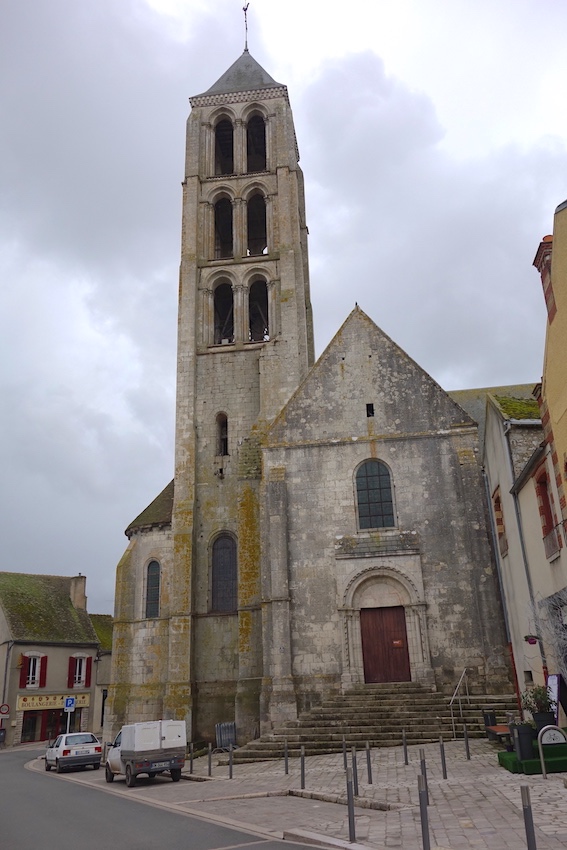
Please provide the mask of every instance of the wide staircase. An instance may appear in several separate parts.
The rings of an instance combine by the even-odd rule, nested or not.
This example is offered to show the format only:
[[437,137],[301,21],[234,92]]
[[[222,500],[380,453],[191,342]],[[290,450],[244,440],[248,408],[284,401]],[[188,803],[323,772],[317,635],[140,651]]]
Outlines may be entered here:
[[306,756],[343,751],[343,736],[348,747],[364,748],[367,742],[373,747],[400,746],[404,729],[408,745],[437,741],[442,734],[446,741],[453,737],[453,726],[458,737],[463,737],[465,723],[469,737],[485,737],[483,709],[495,709],[497,723],[506,723],[508,713],[518,714],[516,695],[477,695],[463,696],[454,702],[452,718],[449,696],[434,692],[417,683],[395,683],[391,684],[370,684],[354,687],[346,693],[329,698],[320,705],[236,750],[233,755],[235,763],[283,758],[286,739],[290,757],[299,756],[303,745]]

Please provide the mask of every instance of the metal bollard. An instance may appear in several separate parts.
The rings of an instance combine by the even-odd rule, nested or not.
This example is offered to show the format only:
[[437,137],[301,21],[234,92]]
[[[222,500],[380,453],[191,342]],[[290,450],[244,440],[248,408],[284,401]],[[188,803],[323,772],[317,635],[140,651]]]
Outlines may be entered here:
[[344,735],[342,737],[342,744],[343,758],[344,768],[346,772],[348,765],[347,758],[346,739]]
[[193,767],[194,749],[194,745],[191,741],[189,749],[190,750],[189,757],[189,773],[192,774],[193,772]]
[[464,738],[467,760],[471,759],[469,743],[468,732],[466,722],[464,725],[463,723]]
[[229,745],[229,779],[233,779],[233,746],[231,742]]
[[406,731],[404,728],[402,731],[402,739],[404,758],[404,764],[408,766],[408,753],[407,748]]
[[423,777],[423,781],[425,792],[426,805],[429,806],[428,784],[427,779],[427,773],[424,749],[420,749],[420,756],[421,776]]
[[527,850],[537,850],[534,827],[532,810],[530,798],[529,786],[520,786],[523,812],[526,836],[527,844]]
[[284,741],[284,771],[285,775],[289,775],[289,765],[288,746],[288,742],[287,737]]
[[430,839],[427,808],[428,804],[427,785],[423,775],[418,775],[418,791],[420,811],[423,850],[430,850]]
[[367,770],[368,784],[373,784],[372,772],[371,759],[371,755],[369,742],[367,740],[366,745],[366,752]]
[[442,771],[443,779],[447,780],[447,771],[445,751],[444,742],[441,734],[439,739],[440,747],[440,753],[441,757]]
[[208,745],[208,776],[210,777],[212,774],[212,745],[210,742]]
[[356,840],[355,828],[354,807],[353,789],[352,772],[351,768],[347,767],[346,772],[347,800],[349,832],[349,842],[353,844]]
[[301,749],[301,786],[300,784],[301,789],[305,789],[305,748],[302,744]]
[[359,796],[358,779],[357,761],[356,752],[356,748],[354,745],[351,750],[352,758],[353,789],[355,797]]

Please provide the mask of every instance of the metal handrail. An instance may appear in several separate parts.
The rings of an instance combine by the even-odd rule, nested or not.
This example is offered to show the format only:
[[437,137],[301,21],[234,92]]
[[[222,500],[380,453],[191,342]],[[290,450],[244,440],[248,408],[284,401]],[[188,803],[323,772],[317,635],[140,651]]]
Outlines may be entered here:
[[459,712],[461,719],[463,718],[462,703],[462,697],[460,691],[463,680],[465,685],[465,695],[470,705],[470,697],[468,687],[468,678],[467,674],[468,668],[465,667],[460,677],[451,699],[449,703],[449,707],[451,712],[451,718],[453,734],[453,738],[456,739],[456,732],[454,712],[454,703],[456,699],[458,699],[459,707]]

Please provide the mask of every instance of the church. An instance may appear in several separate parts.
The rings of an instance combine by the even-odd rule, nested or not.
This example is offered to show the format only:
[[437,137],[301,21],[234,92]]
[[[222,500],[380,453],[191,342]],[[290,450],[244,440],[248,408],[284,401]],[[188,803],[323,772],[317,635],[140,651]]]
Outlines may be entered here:
[[107,734],[124,723],[167,717],[186,720],[189,740],[214,740],[215,723],[234,721],[241,744],[333,696],[365,683],[418,682],[435,691],[451,694],[465,666],[476,693],[505,693],[513,689],[497,579],[488,533],[476,422],[356,305],[319,359],[315,363],[303,179],[288,92],[254,60],[247,49],[212,87],[190,99],[184,179],[179,293],[175,478],[127,528],[128,546],[117,568],[112,674],[107,710]]

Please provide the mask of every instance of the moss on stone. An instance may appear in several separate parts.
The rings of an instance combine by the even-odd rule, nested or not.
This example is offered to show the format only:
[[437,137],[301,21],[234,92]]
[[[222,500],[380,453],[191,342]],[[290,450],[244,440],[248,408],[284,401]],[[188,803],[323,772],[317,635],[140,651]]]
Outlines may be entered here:
[[86,610],[74,608],[71,598],[71,577],[40,575],[0,572],[0,603],[4,611],[13,639],[40,642],[72,644],[98,644],[98,638]]
[[536,400],[532,398],[523,398],[509,397],[496,395],[495,398],[504,414],[509,418],[519,420],[525,419],[536,420],[540,420],[540,413],[538,404]]
[[101,650],[106,651],[112,651],[113,618],[111,615],[99,614],[91,614],[90,619],[99,640]]

